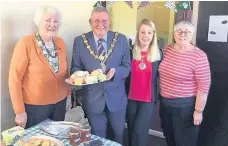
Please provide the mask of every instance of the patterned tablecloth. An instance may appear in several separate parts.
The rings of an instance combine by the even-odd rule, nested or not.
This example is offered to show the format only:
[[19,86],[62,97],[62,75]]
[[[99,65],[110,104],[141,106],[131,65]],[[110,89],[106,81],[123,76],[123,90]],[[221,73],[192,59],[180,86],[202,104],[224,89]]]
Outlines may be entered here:
[[[50,120],[43,122],[35,126],[25,130],[24,138],[32,136],[44,135],[51,136],[45,133],[46,132],[41,131],[39,127],[44,123],[50,121]],[[92,135],[92,140],[96,140],[98,139],[102,141],[104,145],[105,146],[121,146],[121,145],[117,143],[107,139],[94,135]],[[58,139],[63,142],[65,146],[71,146],[69,142],[69,139]],[[80,146],[83,146],[83,144],[80,144]]]

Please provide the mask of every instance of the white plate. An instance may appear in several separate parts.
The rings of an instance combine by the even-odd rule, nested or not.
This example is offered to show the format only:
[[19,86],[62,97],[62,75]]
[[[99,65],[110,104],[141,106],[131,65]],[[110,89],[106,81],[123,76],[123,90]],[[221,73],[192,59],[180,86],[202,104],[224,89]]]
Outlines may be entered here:
[[50,125],[52,126],[42,127],[44,131],[50,134],[54,135],[58,135],[62,136],[63,135],[67,135],[68,130],[69,132],[70,126],[60,125]]
[[60,122],[49,122],[49,124],[44,126],[40,126],[40,129],[44,132],[53,137],[60,138],[69,138],[69,137],[68,133],[71,127],[78,128],[80,130],[82,126],[81,124],[72,122],[58,121]]
[[[99,81],[95,83],[87,84],[79,84],[81,85],[75,84],[73,83],[73,79],[69,78],[67,78],[66,80],[65,78],[65,82],[66,82],[71,85],[76,86],[84,86],[91,85],[99,83],[103,83],[101,82],[99,82]],[[104,80],[106,81],[102,81],[105,82],[109,80]]]
[[59,124],[63,125],[67,125],[75,127],[82,127],[82,125],[78,123],[66,121],[54,121],[49,123],[54,125],[57,124],[58,125]]

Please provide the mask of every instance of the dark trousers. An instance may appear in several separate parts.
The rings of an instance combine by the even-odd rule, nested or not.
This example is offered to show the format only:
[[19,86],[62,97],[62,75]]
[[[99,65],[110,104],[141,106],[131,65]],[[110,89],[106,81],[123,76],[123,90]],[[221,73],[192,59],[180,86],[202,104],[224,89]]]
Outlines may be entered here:
[[35,105],[25,104],[25,108],[27,115],[27,121],[26,128],[29,128],[47,119],[50,119],[54,121],[64,121],[65,117],[66,109],[66,99],[63,100],[55,104],[43,105]]
[[[117,142],[121,144],[123,144],[123,140],[125,123],[126,108],[111,112],[107,107],[106,105],[105,108],[103,112],[101,113],[95,113],[86,111],[87,117],[89,121],[91,128],[92,134],[102,137],[107,138],[108,135],[113,136],[113,139],[110,139]],[[106,133],[108,132],[113,132],[111,133]]]
[[162,97],[161,96],[160,107],[160,111],[161,124],[163,131],[163,133],[166,139],[167,146],[196,146],[198,133],[198,126],[195,126],[193,122],[193,116],[195,104],[195,97],[180,98],[170,99]]
[[148,135],[149,129],[152,124],[152,116],[154,109],[155,105],[156,104],[152,102],[146,103],[148,102],[133,101],[135,100],[128,100],[127,113],[128,134],[129,142],[129,146],[147,146],[148,142]]

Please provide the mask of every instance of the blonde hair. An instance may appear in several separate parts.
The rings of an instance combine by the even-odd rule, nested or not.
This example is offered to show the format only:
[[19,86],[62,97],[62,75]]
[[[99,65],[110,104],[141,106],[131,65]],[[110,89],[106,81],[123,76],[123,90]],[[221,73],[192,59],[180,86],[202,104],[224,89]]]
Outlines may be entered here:
[[45,15],[45,14],[49,13],[53,13],[57,14],[57,15],[59,19],[59,24],[61,24],[61,14],[58,9],[55,8],[50,6],[42,6],[44,7],[40,7],[36,9],[34,16],[34,20],[35,24],[39,27],[41,21]]
[[150,62],[154,62],[160,60],[161,60],[161,55],[159,49],[157,45],[157,40],[156,29],[154,23],[150,20],[144,18],[139,25],[137,31],[135,44],[133,50],[133,59],[137,60],[141,60],[141,50],[139,44],[140,46],[139,36],[139,32],[142,25],[146,25],[150,27],[153,31],[154,32],[152,40],[149,45],[147,59]]

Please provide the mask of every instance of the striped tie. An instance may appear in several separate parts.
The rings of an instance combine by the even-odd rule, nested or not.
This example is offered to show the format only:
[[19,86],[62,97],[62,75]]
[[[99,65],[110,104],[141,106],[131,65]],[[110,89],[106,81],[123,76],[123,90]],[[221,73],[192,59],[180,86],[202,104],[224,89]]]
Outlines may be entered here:
[[104,40],[103,39],[99,39],[98,42],[98,56],[103,55],[104,55],[105,51],[104,47],[102,43]]

